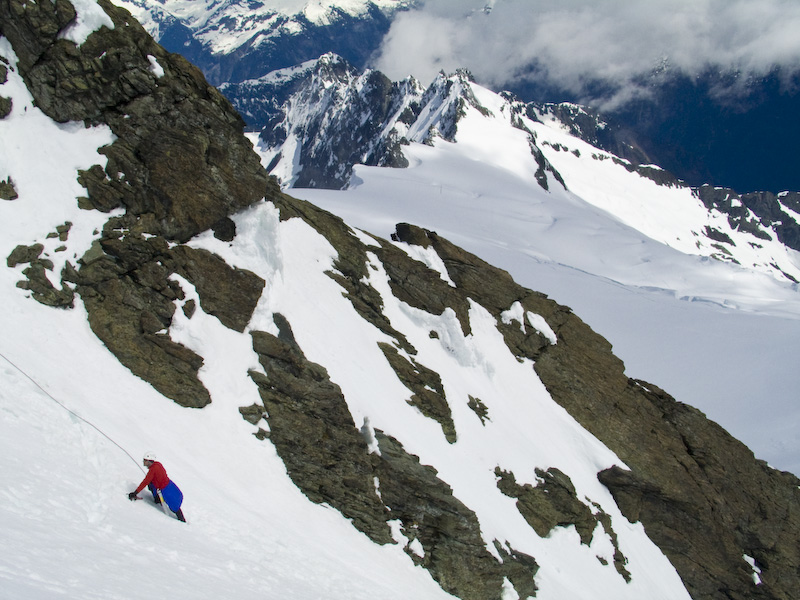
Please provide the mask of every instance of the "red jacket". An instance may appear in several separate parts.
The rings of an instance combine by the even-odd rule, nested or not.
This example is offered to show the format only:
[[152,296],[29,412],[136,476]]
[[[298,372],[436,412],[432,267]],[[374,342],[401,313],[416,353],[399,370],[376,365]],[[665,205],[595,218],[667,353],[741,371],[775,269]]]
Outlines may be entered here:
[[160,490],[167,486],[170,481],[162,464],[156,461],[149,467],[148,472],[143,481],[139,485],[135,491],[137,493],[144,489],[145,486],[152,484],[158,489]]

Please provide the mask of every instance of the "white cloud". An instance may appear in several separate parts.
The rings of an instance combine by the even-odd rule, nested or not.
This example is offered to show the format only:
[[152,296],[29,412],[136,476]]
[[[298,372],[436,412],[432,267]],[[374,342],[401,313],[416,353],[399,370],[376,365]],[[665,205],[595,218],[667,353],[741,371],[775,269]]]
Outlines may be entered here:
[[667,66],[694,75],[714,66],[738,71],[745,75],[763,74],[778,66],[791,73],[800,67],[800,2],[777,0],[662,0],[658,2],[630,0],[493,0],[426,0],[420,8],[399,15],[387,36],[376,65],[394,80],[412,74],[427,84],[439,70],[452,71],[462,66],[470,69],[479,81],[496,87],[520,78],[546,78],[578,95],[587,94],[587,83],[599,81],[610,85],[617,101],[644,92],[636,81]]

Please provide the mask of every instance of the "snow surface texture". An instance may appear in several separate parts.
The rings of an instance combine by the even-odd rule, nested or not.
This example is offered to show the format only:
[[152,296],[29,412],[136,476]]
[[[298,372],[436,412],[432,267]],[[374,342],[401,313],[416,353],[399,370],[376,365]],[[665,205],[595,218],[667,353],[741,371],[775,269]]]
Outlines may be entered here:
[[[449,598],[404,552],[401,530],[398,545],[376,546],[336,511],[308,501],[289,478],[272,445],[251,435],[256,427],[243,420],[237,409],[260,400],[247,371],[260,368],[248,333],[233,332],[199,309],[190,320],[178,310],[169,335],[205,357],[200,376],[212,395],[212,404],[201,410],[182,409],[126,370],[91,332],[79,297],[73,310],[52,309],[36,303],[17,284],[22,267],[0,269],[0,327],[0,442],[6,483],[0,505],[0,522],[7,550],[0,557],[0,589],[6,598],[152,598],[168,590],[171,599],[292,597],[298,599]],[[238,235],[230,245],[204,233],[190,244],[217,252],[233,266],[251,269],[268,282],[249,327],[278,333],[271,315],[278,310],[287,317],[307,358],[324,365],[343,391],[355,420],[381,428],[430,466],[479,517],[488,549],[494,540],[535,556],[541,567],[536,578],[539,599],[588,598],[689,598],[675,571],[638,525],[625,520],[595,473],[620,461],[550,399],[529,363],[521,364],[509,353],[493,319],[477,304],[470,311],[472,334],[465,338],[451,310],[438,317],[409,307],[392,297],[384,268],[373,255],[369,281],[382,295],[390,322],[419,349],[418,359],[441,373],[459,432],[459,442],[449,445],[438,426],[405,401],[408,395],[375,343],[387,338],[360,317],[325,270],[331,269],[335,251],[326,240],[299,219],[280,222],[274,205],[264,203],[235,215]],[[14,67],[16,61],[6,41],[0,38],[0,53],[12,66],[0,92],[14,99],[12,114],[0,122],[0,178],[13,180],[20,198],[0,203],[0,254],[6,257],[17,244],[45,243],[45,255],[59,265],[78,259],[90,246],[107,215],[77,209],[76,170],[105,162],[96,149],[113,141],[107,128],[53,123],[34,107]],[[520,484],[536,482],[534,468],[555,466],[570,476],[581,498],[588,497],[610,515],[633,580],[628,585],[612,566],[614,547],[600,526],[590,546],[582,545],[574,528],[558,528],[545,539],[536,535],[496,484],[495,466],[514,471]],[[184,493],[188,526],[169,518],[147,500],[131,504],[126,496],[143,476],[138,457],[153,449]],[[467,405],[467,392],[478,393],[491,413],[486,427]],[[507,318],[548,331],[541,318],[511,305]],[[73,224],[67,243],[47,236],[66,220]],[[176,277],[190,301],[198,296],[188,281]],[[504,598],[517,597],[507,583]]]
[[[787,281],[776,266],[800,280],[800,256],[779,243],[760,240],[761,249],[752,247],[753,238],[730,228],[723,214],[707,211],[688,188],[660,186],[617,163],[607,154],[568,134],[557,121],[526,121],[544,154],[564,178],[569,192],[551,177],[548,193],[538,185],[526,133],[512,125],[507,104],[500,96],[471,83],[474,96],[494,115],[490,118],[469,106],[459,124],[455,144],[438,139],[433,146],[412,144],[403,148],[411,166],[405,170],[357,166],[347,191],[292,189],[291,193],[338,214],[349,223],[382,237],[389,237],[397,222],[409,222],[432,230],[512,274],[516,281],[567,305],[613,344],[615,352],[626,363],[627,375],[657,384],[679,400],[699,408],[775,467],[800,474],[800,408],[795,401],[800,378],[794,357],[800,335],[800,296],[797,285]],[[736,244],[734,251],[742,266],[720,260],[721,254],[711,239],[698,234],[707,226],[727,232]],[[258,148],[257,134],[251,138]]]

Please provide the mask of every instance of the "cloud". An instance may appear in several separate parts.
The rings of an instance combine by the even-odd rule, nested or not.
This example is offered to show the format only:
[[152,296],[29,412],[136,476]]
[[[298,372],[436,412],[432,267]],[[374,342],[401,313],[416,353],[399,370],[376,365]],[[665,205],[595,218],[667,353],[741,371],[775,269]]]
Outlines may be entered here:
[[605,103],[618,103],[647,92],[643,82],[661,72],[676,71],[695,76],[710,68],[739,73],[744,77],[765,74],[777,68],[788,74],[800,69],[800,3],[792,0],[661,0],[657,2],[628,0],[482,0],[427,0],[417,9],[399,14],[387,35],[375,66],[397,81],[411,74],[427,84],[441,69],[449,73],[462,66],[471,70],[478,81],[495,88],[523,80],[538,80],[558,86],[581,98],[589,95],[600,84],[607,92]]

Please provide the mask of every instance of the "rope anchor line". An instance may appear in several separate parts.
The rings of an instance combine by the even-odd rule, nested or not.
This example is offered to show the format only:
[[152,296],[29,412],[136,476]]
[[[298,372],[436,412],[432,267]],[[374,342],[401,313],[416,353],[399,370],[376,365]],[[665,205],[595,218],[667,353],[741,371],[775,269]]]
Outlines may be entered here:
[[139,468],[143,473],[144,470],[137,460],[124,448],[107,434],[94,424],[72,410],[65,405],[46,390],[30,375],[17,365],[0,351],[0,356],[15,369],[30,381],[49,398],[63,409],[76,418],[93,428],[104,437],[128,456]]

